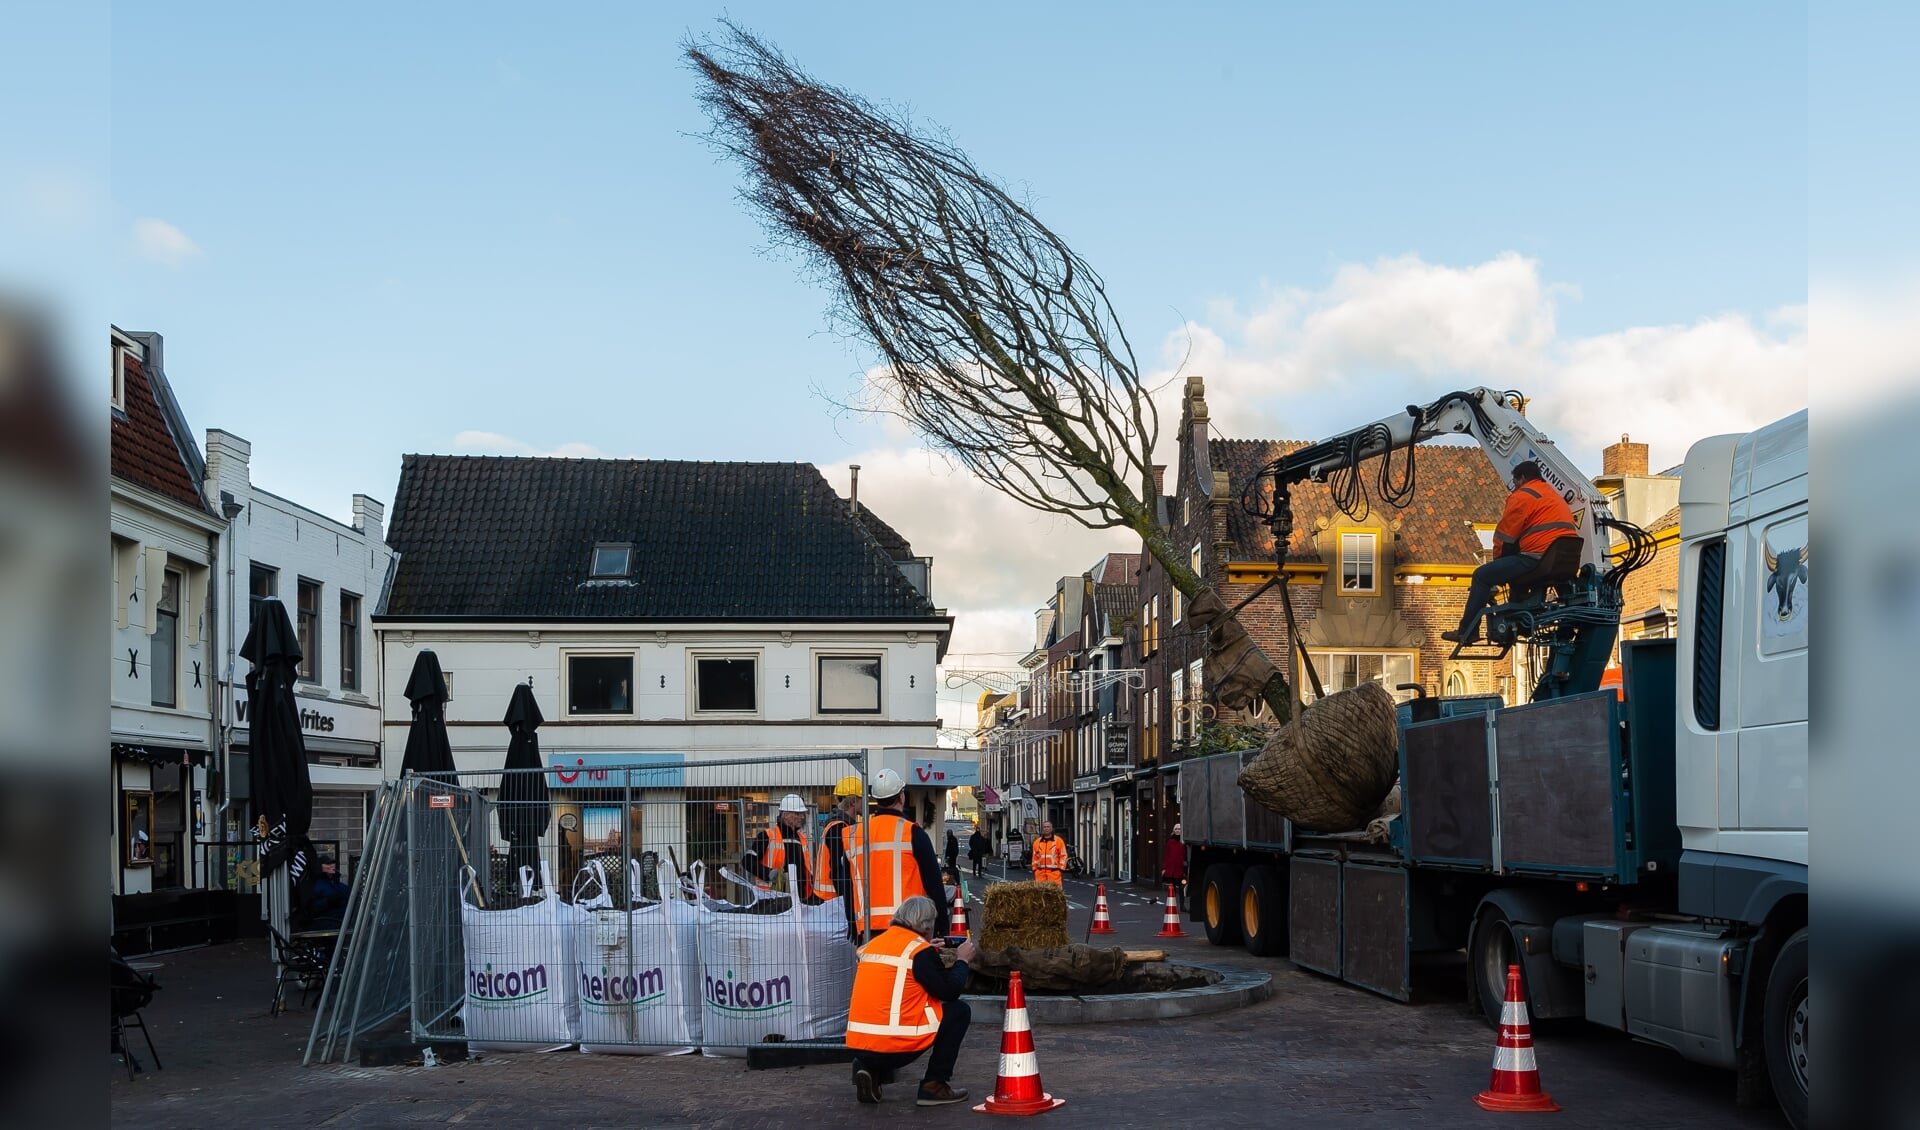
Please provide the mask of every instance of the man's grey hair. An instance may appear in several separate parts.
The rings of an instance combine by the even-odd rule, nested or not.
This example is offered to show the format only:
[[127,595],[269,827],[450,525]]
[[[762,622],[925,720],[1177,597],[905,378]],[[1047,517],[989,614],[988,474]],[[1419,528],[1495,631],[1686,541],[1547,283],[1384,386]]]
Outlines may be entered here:
[[922,935],[932,934],[936,931],[937,909],[933,900],[923,895],[916,895],[905,899],[893,915],[892,924]]

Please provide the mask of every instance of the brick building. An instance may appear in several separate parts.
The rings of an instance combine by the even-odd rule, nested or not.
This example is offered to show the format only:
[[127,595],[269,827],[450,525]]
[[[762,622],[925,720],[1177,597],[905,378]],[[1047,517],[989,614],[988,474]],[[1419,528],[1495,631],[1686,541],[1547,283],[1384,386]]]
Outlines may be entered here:
[[[1416,686],[1429,695],[1495,693],[1515,702],[1522,693],[1510,659],[1451,659],[1452,646],[1438,637],[1460,620],[1470,574],[1487,555],[1508,487],[1477,447],[1429,446],[1417,449],[1412,499],[1398,510],[1373,499],[1371,507],[1350,515],[1336,508],[1326,485],[1303,483],[1293,488],[1294,526],[1286,568],[1300,635],[1328,694],[1369,680],[1383,682],[1398,698],[1412,697]],[[1208,701],[1203,668],[1206,637],[1191,624],[1184,601],[1155,559],[1143,552],[1138,587],[1141,604],[1138,648],[1147,683],[1136,699],[1138,767],[1133,771],[1136,877],[1156,879],[1167,834],[1177,820],[1177,762],[1192,753],[1214,708]],[[1240,505],[1241,490],[1264,464],[1305,442],[1223,439],[1211,435],[1203,380],[1187,380],[1178,433],[1178,461],[1157,505],[1175,545],[1233,608],[1275,575],[1273,533]],[[1288,632],[1278,590],[1268,590],[1238,615],[1269,657],[1283,663],[1297,694],[1311,701],[1313,689]],[[1377,460],[1359,468],[1371,496],[1379,477]]]
[[1672,635],[1677,619],[1679,536],[1679,466],[1657,474],[1649,473],[1648,445],[1634,443],[1623,433],[1620,442],[1603,450],[1603,472],[1593,482],[1609,498],[1614,515],[1644,529],[1655,538],[1656,554],[1651,563],[1629,575],[1623,587],[1621,639],[1660,638]]

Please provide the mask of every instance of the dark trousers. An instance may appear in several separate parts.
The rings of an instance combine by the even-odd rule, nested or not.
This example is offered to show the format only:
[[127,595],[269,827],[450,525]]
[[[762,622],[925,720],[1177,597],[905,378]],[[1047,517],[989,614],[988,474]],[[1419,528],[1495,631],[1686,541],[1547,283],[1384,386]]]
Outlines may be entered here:
[[[943,1017],[932,1044],[923,1082],[951,1082],[961,1045],[970,1023],[971,1007],[961,999],[943,1003]],[[887,1053],[860,1050],[855,1059],[856,1068],[866,1068],[882,1081],[888,1081],[898,1069],[908,1066],[923,1054],[924,1049],[920,1051]]]
[[1528,555],[1514,555],[1494,559],[1478,567],[1472,575],[1465,610],[1459,629],[1464,633],[1472,631],[1478,617],[1491,601],[1494,589],[1531,572],[1538,563],[1538,558]]
[[985,860],[983,856],[975,856],[971,858],[973,874],[976,877],[984,877],[984,862]]

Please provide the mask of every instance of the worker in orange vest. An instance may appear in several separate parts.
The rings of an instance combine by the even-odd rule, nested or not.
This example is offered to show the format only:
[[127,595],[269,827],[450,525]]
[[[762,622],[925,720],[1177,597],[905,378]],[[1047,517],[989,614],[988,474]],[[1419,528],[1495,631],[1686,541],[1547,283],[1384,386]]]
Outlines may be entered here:
[[1063,886],[1062,874],[1068,864],[1068,852],[1064,841],[1055,835],[1053,824],[1049,821],[1042,823],[1041,835],[1031,846],[1031,860],[1035,881]]
[[975,947],[971,941],[962,942],[955,951],[957,962],[950,968],[943,966],[935,938],[946,922],[930,898],[914,895],[901,902],[888,927],[859,950],[844,1043],[856,1051],[852,1075],[858,1102],[880,1103],[882,1085],[894,1081],[894,1073],[932,1049],[916,1098],[917,1106],[939,1106],[966,1100],[968,1091],[951,1087],[951,1078],[972,1013],[962,997]]
[[788,793],[780,801],[775,822],[755,836],[742,861],[744,867],[762,893],[770,893],[789,865],[796,868],[800,892],[810,888],[810,873],[805,828],[808,812],[806,804],[798,794]]
[[869,788],[870,804],[867,820],[842,831],[856,914],[855,933],[864,930],[869,937],[886,929],[898,907],[914,894],[932,898],[944,922],[948,911],[938,857],[928,833],[905,816],[904,780],[898,772],[884,768],[873,775]]
[[863,784],[859,776],[849,775],[839,780],[834,789],[835,803],[824,825],[813,868],[810,902],[822,903],[845,897],[849,926],[854,925],[851,895],[851,874],[845,854],[844,831],[858,822]]
[[1494,589],[1532,572],[1549,546],[1561,538],[1580,534],[1569,505],[1555,489],[1541,478],[1539,465],[1530,459],[1515,466],[1513,474],[1514,489],[1507,499],[1494,537],[1500,556],[1479,566],[1472,575],[1462,620],[1457,630],[1441,633],[1442,638],[1455,643],[1469,642],[1478,637],[1481,614],[1491,600]]

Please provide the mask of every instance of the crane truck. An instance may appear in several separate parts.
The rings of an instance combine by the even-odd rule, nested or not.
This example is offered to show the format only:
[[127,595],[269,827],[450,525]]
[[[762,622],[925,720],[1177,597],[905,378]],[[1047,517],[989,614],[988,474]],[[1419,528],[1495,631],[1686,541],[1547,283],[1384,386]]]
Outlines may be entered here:
[[1600,688],[1618,633],[1622,574],[1651,555],[1651,540],[1612,516],[1608,499],[1526,419],[1519,394],[1476,388],[1283,455],[1247,484],[1242,497],[1268,518],[1284,555],[1291,485],[1357,475],[1359,463],[1451,434],[1474,440],[1503,471],[1530,459],[1576,513],[1580,540],[1543,576],[1520,580],[1485,616],[1485,649],[1533,648],[1538,676],[1527,704],[1506,706],[1497,697],[1417,698],[1401,704],[1398,734],[1402,812],[1370,833],[1303,829],[1245,797],[1236,780],[1256,749],[1181,762],[1178,791],[1189,863],[1191,911],[1214,945],[1238,944],[1390,998],[1409,1000],[1416,955],[1466,952],[1469,1002],[1498,1024],[1507,967],[1518,964],[1533,1017],[1589,1021],[1733,1073],[1742,1101],[1776,1100],[1796,1128],[1806,1125],[1808,1102],[1807,416],[1804,411],[1744,435],[1713,436],[1691,446],[1681,472],[1677,636],[1620,644],[1621,688]]

